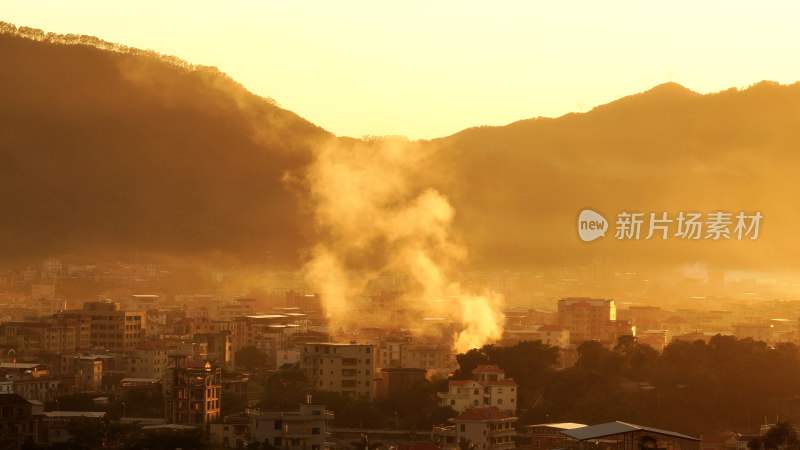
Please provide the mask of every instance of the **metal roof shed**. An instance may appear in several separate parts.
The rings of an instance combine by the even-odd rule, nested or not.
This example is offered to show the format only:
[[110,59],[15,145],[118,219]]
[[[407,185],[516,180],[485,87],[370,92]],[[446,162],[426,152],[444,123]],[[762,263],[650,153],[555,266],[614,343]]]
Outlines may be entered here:
[[700,440],[680,433],[617,421],[560,431],[567,437],[567,448],[581,450],[698,450]]

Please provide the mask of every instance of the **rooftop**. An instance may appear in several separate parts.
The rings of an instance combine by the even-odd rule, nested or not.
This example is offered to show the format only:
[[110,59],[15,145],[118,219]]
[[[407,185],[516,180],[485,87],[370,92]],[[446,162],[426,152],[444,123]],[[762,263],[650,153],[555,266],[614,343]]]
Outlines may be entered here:
[[502,372],[498,365],[494,365],[491,364],[487,365],[479,365],[471,372],[476,373],[498,373]]
[[577,440],[587,440],[637,431],[644,431],[656,434],[698,441],[698,439],[675,432],[637,425],[625,423],[625,422],[616,421],[567,430],[561,431],[561,433]]
[[566,430],[580,428],[588,426],[584,424],[566,422],[568,423],[552,423],[542,424],[528,425],[524,428],[542,427],[546,427],[559,429]]

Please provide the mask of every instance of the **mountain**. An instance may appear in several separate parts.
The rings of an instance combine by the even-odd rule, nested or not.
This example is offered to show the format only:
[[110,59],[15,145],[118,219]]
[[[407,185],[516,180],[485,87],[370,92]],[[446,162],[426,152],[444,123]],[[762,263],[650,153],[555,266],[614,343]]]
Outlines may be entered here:
[[[742,91],[734,89],[702,96],[671,82],[596,108],[586,114],[569,114],[556,119],[541,118],[521,121],[502,127],[480,127],[466,130],[438,142],[440,163],[458,159],[460,178],[452,182],[453,201],[459,213],[457,223],[477,250],[476,258],[489,264],[526,265],[537,262],[591,265],[593,258],[609,258],[622,264],[690,264],[704,261],[723,268],[790,268],[800,255],[793,244],[800,211],[792,205],[800,184],[800,156],[796,150],[800,135],[800,84],[782,86],[772,82],[762,82]],[[679,239],[630,241],[605,238],[588,244],[577,239],[577,216],[586,207],[603,213],[611,222],[619,212],[669,213],[673,220],[679,212],[761,212],[764,217],[758,240],[683,241]]]
[[332,137],[326,131],[248,91],[218,71],[207,68],[189,70],[155,56],[101,50],[91,45],[61,45],[2,33],[0,37],[0,59],[6,69],[0,71],[0,247],[5,258],[67,253],[82,254],[108,250],[154,252],[177,255],[234,253],[245,258],[265,257],[269,251],[277,261],[297,261],[298,249],[306,245],[301,224],[308,221],[298,202],[281,178],[309,163],[312,142]]
[[[266,99],[256,96],[214,68],[198,68],[160,55],[119,47],[88,37],[23,36],[5,31],[0,41],[0,189],[0,254],[8,260],[58,254],[149,253],[181,257],[232,256],[244,261],[264,261],[268,256],[276,264],[297,267],[316,238],[304,177],[317,145],[353,145],[355,140],[336,137]],[[792,267],[800,254],[793,244],[800,215],[793,193],[800,191],[800,158],[796,149],[800,136],[800,86],[763,82],[747,89],[701,95],[671,82],[599,107],[586,113],[518,121],[507,126],[471,128],[441,139],[406,143],[407,151],[426,155],[412,180],[420,189],[433,185],[449,199],[455,210],[455,234],[468,248],[472,267],[508,269],[555,264],[591,264],[594,258],[611,258],[619,264],[691,264],[699,261],[726,268]],[[590,244],[577,239],[577,215],[585,207],[601,212],[611,221],[620,211],[658,212],[762,211],[764,219],[758,241],[615,241],[612,233]]]

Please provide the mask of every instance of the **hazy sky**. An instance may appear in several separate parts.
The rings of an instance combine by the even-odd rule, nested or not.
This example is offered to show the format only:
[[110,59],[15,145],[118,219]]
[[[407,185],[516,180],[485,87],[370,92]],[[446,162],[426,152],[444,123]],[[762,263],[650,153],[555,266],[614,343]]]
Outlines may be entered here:
[[217,66],[256,94],[275,98],[282,106],[339,135],[357,136],[397,134],[415,138],[441,137],[476,125],[500,125],[535,116],[554,116],[590,108],[671,80],[703,93],[744,86],[765,79],[788,83],[800,80],[800,2],[607,1],[519,2],[457,1],[442,0],[390,2],[362,1],[148,1],[125,2],[72,0],[62,1],[2,0],[0,20],[54,32],[94,35],[101,39],[173,55],[194,63]]

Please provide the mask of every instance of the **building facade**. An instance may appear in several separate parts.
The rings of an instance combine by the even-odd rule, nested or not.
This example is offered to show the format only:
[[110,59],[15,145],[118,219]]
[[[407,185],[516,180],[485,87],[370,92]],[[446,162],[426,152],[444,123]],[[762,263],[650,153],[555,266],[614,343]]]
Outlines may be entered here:
[[348,395],[374,398],[375,358],[374,346],[369,344],[350,344],[316,343],[301,345],[301,351],[300,368],[305,371],[315,389],[333,391]]
[[267,411],[249,410],[251,442],[263,443],[267,442],[276,447],[287,450],[323,450],[325,446],[325,439],[327,431],[327,423],[334,418],[334,414],[322,405],[301,404],[297,411]]
[[165,405],[165,419],[168,424],[174,424],[198,426],[204,426],[220,420],[221,371],[207,362],[190,361],[183,355],[174,355],[169,357],[169,363],[163,381],[163,385]]
[[449,406],[459,413],[474,408],[495,407],[499,411],[510,414],[516,414],[518,386],[513,379],[506,379],[504,371],[496,365],[479,365],[473,372],[473,380],[449,380],[447,393],[438,393],[442,406]]

